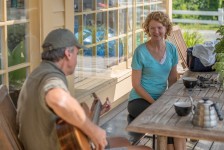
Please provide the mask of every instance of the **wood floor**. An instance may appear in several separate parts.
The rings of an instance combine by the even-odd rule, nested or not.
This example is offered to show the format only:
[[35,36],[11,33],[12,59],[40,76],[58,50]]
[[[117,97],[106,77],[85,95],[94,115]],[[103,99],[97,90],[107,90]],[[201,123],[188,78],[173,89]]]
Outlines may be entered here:
[[[127,106],[127,102],[124,102],[111,111],[105,115],[101,117],[100,122],[100,126],[106,130],[108,136],[119,136],[126,137],[131,143],[139,145],[145,145],[151,147],[152,147],[152,135],[144,135],[135,133],[127,132],[125,129],[128,124],[128,113],[126,108]],[[204,140],[196,141],[192,141],[194,140],[187,139],[187,150],[224,150],[224,143],[208,141],[202,141]]]

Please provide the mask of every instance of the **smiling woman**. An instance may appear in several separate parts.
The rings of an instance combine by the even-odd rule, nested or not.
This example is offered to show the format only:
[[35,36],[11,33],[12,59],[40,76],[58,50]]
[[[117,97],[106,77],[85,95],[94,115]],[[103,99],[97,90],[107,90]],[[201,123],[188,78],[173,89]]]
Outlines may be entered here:
[[[178,55],[177,48],[170,42],[166,41],[167,36],[170,35],[172,28],[172,24],[167,14],[161,11],[154,11],[148,14],[143,24],[143,29],[149,40],[141,44],[135,49],[131,64],[132,70],[132,89],[129,96],[128,109],[129,115],[134,118],[138,117],[144,110],[149,109],[154,102],[172,85],[177,81],[177,73]],[[167,147],[168,150],[178,149],[179,150],[185,150],[186,146],[186,140],[177,138],[168,138]]]

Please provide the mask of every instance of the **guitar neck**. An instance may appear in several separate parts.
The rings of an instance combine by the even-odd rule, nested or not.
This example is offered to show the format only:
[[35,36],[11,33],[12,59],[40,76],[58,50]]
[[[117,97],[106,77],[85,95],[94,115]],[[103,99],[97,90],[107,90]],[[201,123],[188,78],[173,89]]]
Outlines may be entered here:
[[97,99],[97,103],[95,105],[93,112],[92,120],[93,122],[94,123],[98,125],[99,124],[100,114],[102,107],[101,101],[99,99],[96,95],[97,94],[93,93],[94,98]]

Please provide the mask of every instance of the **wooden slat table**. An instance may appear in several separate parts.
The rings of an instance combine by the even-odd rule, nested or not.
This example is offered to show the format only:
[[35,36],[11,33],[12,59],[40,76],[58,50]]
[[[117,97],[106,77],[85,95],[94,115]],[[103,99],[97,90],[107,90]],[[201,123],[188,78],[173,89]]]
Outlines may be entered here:
[[[158,140],[157,141],[157,150],[166,150],[167,140],[167,136],[184,138],[201,139],[211,141],[215,141],[224,142],[224,125],[223,121],[218,121],[217,127],[211,128],[205,128],[197,127],[193,126],[191,121],[194,115],[190,114],[188,116],[182,117],[178,116],[175,112],[173,104],[177,101],[190,101],[188,94],[188,90],[184,86],[181,79],[180,79],[171,87],[154,103],[149,107],[132,122],[128,125],[126,129],[133,132],[154,134],[157,135]],[[218,102],[219,106],[224,113],[223,107],[224,101],[224,92],[216,87],[212,86],[207,88],[201,88],[196,87],[192,94],[194,100],[195,106],[198,100],[205,96],[211,98],[209,99],[215,102]],[[212,75],[212,78],[216,78],[217,74],[213,73],[195,73],[189,71],[184,75],[189,76],[208,75]]]

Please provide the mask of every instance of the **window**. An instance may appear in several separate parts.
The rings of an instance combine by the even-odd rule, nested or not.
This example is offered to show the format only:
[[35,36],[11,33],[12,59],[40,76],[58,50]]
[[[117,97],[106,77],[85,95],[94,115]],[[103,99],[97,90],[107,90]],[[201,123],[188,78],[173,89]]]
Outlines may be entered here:
[[0,26],[0,70],[4,67],[2,66],[3,64],[2,59],[3,61],[2,56],[3,56],[2,53],[2,28]]
[[3,6],[3,0],[0,0],[0,9],[1,7],[0,12],[0,21],[4,20],[3,19],[3,8],[2,10]]
[[26,47],[25,46],[26,41],[25,37],[26,33],[26,24],[20,23],[22,24],[18,24],[12,25],[7,26],[7,34],[8,56],[8,65],[9,67],[23,63],[27,61]]
[[[92,71],[103,70],[106,72],[112,67],[124,62],[128,63],[128,59],[132,57],[135,48],[140,44],[147,40],[147,38],[144,34],[142,28],[142,24],[145,18],[149,12],[157,10],[165,10],[165,0],[74,0],[74,31],[75,35],[81,43],[82,43],[89,48],[79,52],[78,67],[79,68],[77,71],[81,70],[83,75],[84,68],[87,68]],[[125,69],[129,68],[131,64],[127,64]]]
[[9,88],[10,94],[14,90],[20,89],[28,73],[28,69],[30,65],[28,55],[27,37],[26,39],[28,24],[28,20],[26,16],[26,0],[0,0],[0,78],[0,84],[6,84]]

